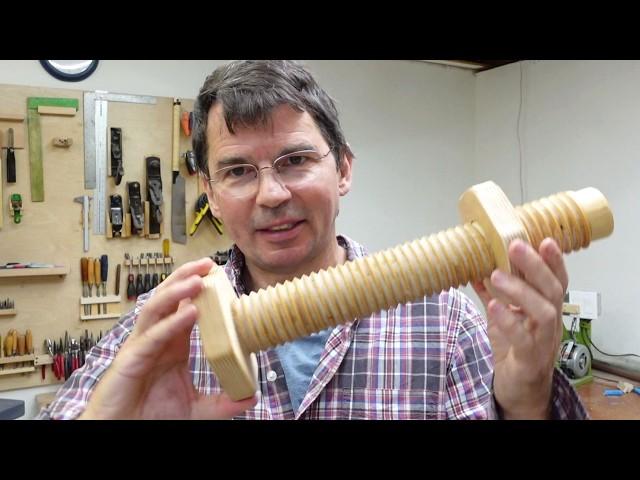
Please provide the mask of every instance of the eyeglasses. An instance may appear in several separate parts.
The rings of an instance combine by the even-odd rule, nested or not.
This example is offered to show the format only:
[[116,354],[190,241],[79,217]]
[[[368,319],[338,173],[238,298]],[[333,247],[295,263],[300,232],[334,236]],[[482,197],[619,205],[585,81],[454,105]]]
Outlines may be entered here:
[[275,159],[271,166],[259,168],[252,164],[235,164],[216,170],[208,180],[213,185],[220,189],[221,191],[237,198],[253,195],[257,192],[259,183],[258,177],[261,171],[272,169],[274,177],[283,186],[295,188],[311,182],[317,178],[318,167],[322,160],[328,156],[335,147],[331,147],[327,153],[322,155],[314,150],[306,150],[289,153]]

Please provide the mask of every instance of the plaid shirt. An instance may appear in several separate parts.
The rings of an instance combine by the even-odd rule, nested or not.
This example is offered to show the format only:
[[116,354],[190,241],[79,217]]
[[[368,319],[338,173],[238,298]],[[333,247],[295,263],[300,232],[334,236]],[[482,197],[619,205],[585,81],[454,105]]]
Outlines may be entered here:
[[[261,398],[257,405],[239,418],[256,419],[494,419],[499,417],[492,391],[493,365],[486,321],[467,296],[455,289],[392,308],[335,328],[330,335],[306,393],[297,411],[293,411],[283,370],[274,349],[257,353]],[[58,392],[53,402],[39,413],[38,418],[73,419],[81,414],[92,391],[131,332],[142,307],[154,291],[139,297],[134,310],[126,314],[88,354],[85,365],[71,376]],[[219,393],[221,388],[205,357],[196,324],[191,335],[189,364],[194,386],[200,393],[209,394]],[[561,372],[557,368],[554,374],[552,417],[560,419],[585,419],[587,414],[575,391]],[[235,247],[224,269],[239,295],[247,293],[241,280],[245,256]],[[338,242],[347,252],[349,261],[367,255],[363,247],[343,236],[338,236]]]

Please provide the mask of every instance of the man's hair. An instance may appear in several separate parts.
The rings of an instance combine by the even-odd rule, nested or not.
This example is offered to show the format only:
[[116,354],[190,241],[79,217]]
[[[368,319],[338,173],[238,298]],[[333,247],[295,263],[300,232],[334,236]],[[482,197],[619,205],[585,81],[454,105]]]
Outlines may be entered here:
[[217,103],[221,103],[226,126],[233,135],[235,126],[255,126],[259,124],[266,125],[274,108],[285,104],[299,111],[305,111],[312,117],[336,157],[337,167],[344,153],[352,154],[347,144],[338,119],[338,113],[333,100],[317,83],[311,74],[301,65],[292,61],[282,61],[265,60],[261,61],[234,61],[220,67],[207,77],[194,104],[192,132],[192,144],[199,171],[209,178],[208,161],[207,123],[209,110]]

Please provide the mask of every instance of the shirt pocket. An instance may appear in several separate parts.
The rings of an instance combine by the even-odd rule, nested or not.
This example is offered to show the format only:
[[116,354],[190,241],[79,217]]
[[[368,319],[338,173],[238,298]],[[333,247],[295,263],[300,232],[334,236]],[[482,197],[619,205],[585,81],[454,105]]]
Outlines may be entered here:
[[342,401],[341,417],[349,419],[392,420],[430,420],[444,418],[444,409],[440,407],[437,393],[424,390],[386,389],[360,388],[346,389],[341,392]]

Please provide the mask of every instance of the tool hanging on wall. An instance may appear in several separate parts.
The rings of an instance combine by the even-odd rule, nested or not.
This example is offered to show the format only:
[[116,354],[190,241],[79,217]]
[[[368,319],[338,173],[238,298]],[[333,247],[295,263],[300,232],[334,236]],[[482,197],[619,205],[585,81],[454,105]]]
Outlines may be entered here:
[[142,264],[143,254],[141,253],[139,257],[137,262],[138,268],[138,274],[136,278],[136,297],[141,295],[145,293],[144,288],[143,276],[142,271]]
[[193,125],[193,113],[185,111],[181,113],[180,121],[183,132],[185,136],[191,136],[192,129]]
[[145,252],[144,257],[145,255],[146,265],[146,269],[144,277],[144,292],[146,293],[150,291],[151,289],[151,276],[149,272],[149,260],[150,254]]
[[[88,257],[87,262],[87,271],[88,273],[87,278],[87,282],[89,294],[89,297],[93,297],[93,286],[95,282],[95,265],[93,257]],[[88,304],[89,310],[89,314],[92,315],[92,306]]]
[[13,309],[15,308],[14,304],[15,305],[13,300],[9,298],[8,298],[5,300],[0,301],[0,310],[7,309]]
[[83,245],[83,251],[88,253],[89,249],[89,212],[91,197],[87,195],[82,195],[84,196],[75,197],[74,202],[82,204]]
[[[24,115],[11,114],[7,113],[0,113],[0,144],[4,150],[9,147],[8,138],[8,129],[12,127],[14,134],[13,145],[14,149],[24,149]],[[4,227],[4,201],[5,201],[2,178],[3,162],[0,160],[0,213],[0,228]]]
[[161,168],[160,159],[155,156],[148,156],[146,160],[147,188],[147,199],[149,202],[149,235],[160,235],[163,218],[161,207],[163,203],[162,187]]
[[40,202],[44,201],[44,185],[42,155],[42,140],[40,118],[41,114],[63,115],[68,116],[74,116],[79,108],[79,103],[78,99],[70,98],[57,98],[27,97],[27,113],[29,148],[29,155],[31,182],[31,202]]
[[206,193],[202,193],[197,200],[195,206],[196,217],[189,231],[189,235],[193,236],[204,218],[208,218],[216,230],[221,236],[223,233],[222,222],[214,216],[210,209]]
[[6,162],[7,174],[6,172],[7,183],[16,183],[16,165],[14,145],[14,132],[13,128],[9,128],[7,136],[6,158]]
[[113,195],[110,195],[110,215],[109,219],[111,224],[112,234],[113,237],[121,237],[124,217],[122,201],[122,197],[117,194]]
[[114,291],[115,295],[119,296],[120,292],[120,281],[121,269],[121,265],[118,263],[116,267],[115,286]]
[[159,283],[159,276],[157,272],[157,262],[160,255],[157,251],[153,255],[154,262],[153,273],[152,279],[151,286],[152,289],[157,287]]
[[131,232],[134,234],[141,235],[144,231],[144,210],[141,197],[139,182],[127,182],[127,188],[129,200],[129,211],[131,215]]
[[160,277],[160,283],[162,283],[167,277],[167,268],[166,259],[170,257],[170,240],[168,239],[164,239],[163,242],[163,268]]
[[9,206],[10,206],[10,213],[13,217],[13,220],[15,224],[21,223],[23,213],[22,202],[22,198],[19,193],[11,194]]
[[188,150],[190,151],[185,152],[184,156],[187,169],[190,175],[193,175],[197,173],[197,168],[196,163],[195,154],[192,150]]
[[94,199],[93,232],[96,236],[105,234],[106,214],[106,181],[107,147],[106,143],[107,133],[108,102],[116,102],[146,104],[156,104],[156,98],[147,96],[115,94],[104,91],[84,92],[84,177],[85,189],[95,189]]
[[67,148],[71,147],[73,143],[73,139],[69,137],[57,137],[53,138],[52,143],[54,147],[63,148]]
[[123,162],[122,141],[122,129],[113,127],[110,129],[111,149],[111,165],[110,176],[114,177],[115,185],[120,185],[124,172]]
[[[107,295],[107,291],[106,284],[108,276],[108,255],[104,254],[100,256],[101,277],[100,275],[102,287],[102,294],[105,298]],[[107,313],[107,305],[105,302],[102,306],[102,313]]]
[[172,235],[173,241],[180,244],[186,244],[187,240],[186,231],[185,194],[185,179],[180,175],[179,168],[180,130],[180,120],[181,100],[175,97],[173,105],[173,132],[172,145],[173,149],[172,158],[172,211],[171,215]]
[[[100,287],[101,283],[101,265],[100,258],[96,257],[93,262],[94,264],[94,283],[96,287],[96,296],[99,297],[101,296],[101,291]],[[101,312],[101,306],[98,302],[97,307],[97,313],[100,314]]]
[[[81,277],[83,288],[83,292],[82,297],[85,298],[89,297],[88,276],[88,258],[82,256],[81,261]],[[90,314],[90,305],[84,305],[83,307],[85,316]]]
[[132,272],[132,257],[130,257],[129,253],[125,253],[125,262],[128,266],[129,270],[128,269],[127,286],[127,300],[131,300],[135,299],[136,291],[134,281],[134,275]]

